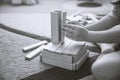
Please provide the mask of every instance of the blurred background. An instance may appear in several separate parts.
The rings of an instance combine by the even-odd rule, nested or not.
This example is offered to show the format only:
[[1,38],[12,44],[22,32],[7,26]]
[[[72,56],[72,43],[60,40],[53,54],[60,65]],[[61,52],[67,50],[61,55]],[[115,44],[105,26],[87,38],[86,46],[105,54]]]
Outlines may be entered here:
[[5,13],[3,12],[10,13],[25,13],[23,12],[28,13],[47,13],[54,10],[67,10],[69,12],[74,12],[80,10],[87,12],[91,12],[95,13],[104,14],[108,13],[111,9],[112,7],[109,1],[110,0],[0,0],[0,13]]
[[[39,36],[39,35],[45,37],[49,38],[51,37],[50,18],[50,13],[51,11],[60,10],[66,11],[68,16],[76,12],[80,11],[94,14],[101,15],[105,15],[111,11],[112,10],[112,6],[109,1],[110,0],[0,0],[0,23],[5,25],[9,27],[7,28],[11,28],[16,30],[21,31],[32,34]],[[44,31],[45,29],[46,31],[46,32]],[[3,26],[2,28],[4,28]],[[14,32],[16,32],[15,30]]]

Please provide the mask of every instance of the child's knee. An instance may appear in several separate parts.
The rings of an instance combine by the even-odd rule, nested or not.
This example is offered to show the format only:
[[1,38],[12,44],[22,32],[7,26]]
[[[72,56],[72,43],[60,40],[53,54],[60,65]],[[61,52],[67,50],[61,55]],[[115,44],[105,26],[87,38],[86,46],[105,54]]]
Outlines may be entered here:
[[92,66],[91,69],[93,74],[97,80],[102,80],[103,74],[102,70],[101,72],[101,68],[102,68],[100,64],[96,61]]
[[[120,76],[119,78],[120,72],[120,67],[119,69],[120,65],[120,58],[118,62],[118,59],[114,60],[116,59],[112,60],[111,61],[111,57],[109,56],[105,56],[101,58],[93,64],[91,70],[92,68],[92,72],[94,76],[95,76],[97,80],[120,80]],[[109,59],[107,58],[109,57]],[[113,56],[114,58],[114,55]]]

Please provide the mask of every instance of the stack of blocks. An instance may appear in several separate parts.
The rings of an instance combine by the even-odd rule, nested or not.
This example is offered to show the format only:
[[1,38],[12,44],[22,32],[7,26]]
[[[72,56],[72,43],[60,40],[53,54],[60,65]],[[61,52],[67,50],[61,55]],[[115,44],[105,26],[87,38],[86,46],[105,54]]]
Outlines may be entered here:
[[41,57],[42,62],[45,63],[55,66],[70,70],[78,70],[83,63],[84,63],[88,56],[89,51],[87,49],[86,42],[81,42],[73,41],[67,38],[65,38],[64,34],[65,34],[61,29],[63,24],[67,23],[66,22],[66,12],[58,11],[53,11],[55,12],[51,12],[51,32],[52,42],[47,45],[41,53],[42,56]]
[[63,33],[61,29],[63,24],[65,24],[66,18],[66,12],[58,11],[53,11],[55,12],[51,12],[51,33],[52,43],[55,44],[63,44],[64,42],[64,31]]

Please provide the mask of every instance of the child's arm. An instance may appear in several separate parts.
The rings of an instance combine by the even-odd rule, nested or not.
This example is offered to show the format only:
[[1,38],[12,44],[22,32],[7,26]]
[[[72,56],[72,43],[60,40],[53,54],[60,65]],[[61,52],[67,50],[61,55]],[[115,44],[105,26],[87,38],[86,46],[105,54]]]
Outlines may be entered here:
[[120,32],[120,27],[116,29],[110,29],[112,28],[119,24],[120,24],[120,10],[119,12],[120,6],[119,6],[120,4],[116,5],[115,4],[113,11],[109,14],[107,15],[103,18],[97,22],[93,24],[86,26],[86,28],[78,26],[79,25],[72,25],[68,24],[64,25],[63,29],[66,33],[66,36],[71,39],[79,41],[86,41],[95,42],[108,43],[106,42],[110,43],[108,42],[112,43],[116,43],[120,42],[120,34],[119,36]]
[[120,24],[120,0],[111,0],[111,2],[113,5],[113,10],[110,12],[112,13],[110,13],[103,18],[101,20],[94,24],[87,26],[88,29],[94,31],[96,31],[97,29],[97,31],[110,29],[111,28],[115,26],[116,25]]
[[101,31],[90,31],[83,27],[81,27],[74,25],[66,24],[65,26],[64,24],[63,31],[67,32],[66,33],[66,36],[71,39],[78,41],[85,41],[94,42],[109,43],[119,43],[120,41],[120,27],[118,28],[112,29]]
[[100,31],[109,29],[115,26],[116,25],[117,25],[120,23],[119,20],[118,16],[114,13],[112,12],[110,13],[98,21],[90,25],[86,26],[87,29],[93,31]]
[[[119,43],[120,41],[120,27],[118,28],[112,29],[101,31],[88,31],[88,41],[95,42],[100,42],[103,43],[101,42],[105,43],[103,42],[108,43]],[[118,26],[120,26],[119,24]]]
[[[114,14],[113,10],[112,12],[108,14],[104,17],[96,22],[92,24],[85,26],[88,30],[95,31],[100,31],[109,29],[115,26],[116,24],[117,26],[120,22],[119,23],[120,18],[119,20],[118,15],[117,16],[115,12]],[[70,24],[81,26],[79,22],[77,21],[71,21],[67,23]]]

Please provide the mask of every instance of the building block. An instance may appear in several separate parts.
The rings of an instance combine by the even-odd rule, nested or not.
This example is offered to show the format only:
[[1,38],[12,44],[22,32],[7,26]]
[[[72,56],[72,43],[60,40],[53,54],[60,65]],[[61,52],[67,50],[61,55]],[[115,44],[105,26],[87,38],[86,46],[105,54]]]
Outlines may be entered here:
[[[81,42],[73,41],[69,39],[65,38],[65,40],[64,44],[59,45],[59,46],[52,43],[52,42],[50,43],[46,46],[45,47],[41,53],[42,57],[42,59],[41,59],[43,63],[45,63],[59,67],[64,68],[70,70],[75,70],[77,69],[78,71],[78,68],[76,68],[77,62],[78,64],[79,69],[80,67],[80,65],[84,62],[88,56],[87,56],[88,54],[87,45],[86,47],[86,42]],[[84,60],[84,58],[83,55],[84,57],[85,53],[87,57],[86,56]]]
[[74,64],[63,61],[63,59],[56,59],[58,60],[51,58],[47,57],[43,57],[42,55],[42,62],[48,64],[59,67],[66,69],[76,71],[74,70],[78,70],[85,61],[87,59],[89,51],[87,52],[81,57],[77,63],[72,63]]
[[62,30],[63,23],[64,25],[66,21],[66,15],[67,13],[66,12],[58,11],[53,11],[55,12],[51,12],[51,33],[52,43],[55,44],[63,44],[64,42],[64,32]]
[[[62,12],[61,19],[61,28],[62,30],[63,24],[66,24],[66,20],[67,12],[63,11],[65,12]],[[61,44],[64,44],[65,35],[64,31],[61,30]]]
[[31,60],[40,54],[43,49],[45,46],[46,45],[43,45],[34,50],[32,52],[25,56],[26,61],[27,60]]
[[59,44],[60,40],[60,25],[59,27],[60,22],[59,19],[60,21],[59,13],[57,12],[51,12],[51,33],[52,43],[57,44]]
[[41,41],[37,43],[24,47],[22,50],[25,52],[32,50],[40,46],[45,45],[48,43],[48,42],[44,40],[45,41]]

